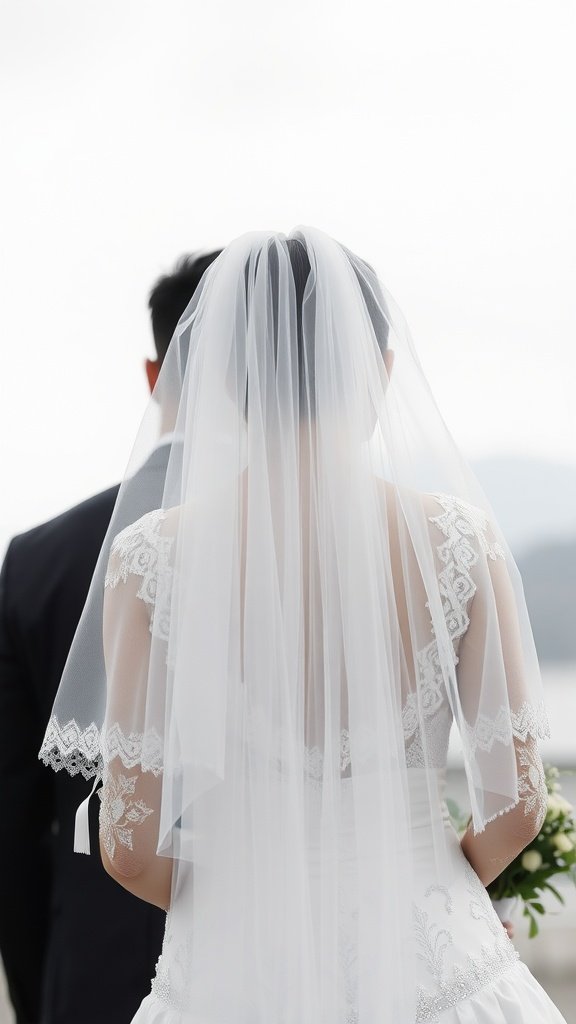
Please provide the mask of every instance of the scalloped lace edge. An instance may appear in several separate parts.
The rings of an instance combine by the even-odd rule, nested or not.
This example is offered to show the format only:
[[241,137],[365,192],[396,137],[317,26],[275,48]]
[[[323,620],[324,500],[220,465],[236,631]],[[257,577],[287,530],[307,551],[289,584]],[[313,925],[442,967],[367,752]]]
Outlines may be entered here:
[[58,772],[63,768],[72,776],[82,774],[84,778],[89,779],[102,772],[103,762],[108,763],[118,757],[125,768],[141,767],[142,771],[149,771],[156,775],[161,774],[163,767],[162,762],[163,742],[157,731],[152,729],[143,734],[134,732],[126,734],[117,723],[107,729],[103,736],[94,722],[82,729],[74,719],[61,726],[56,717],[52,715],[38,756],[43,763]]
[[[57,772],[64,768],[72,777],[81,773],[86,780],[101,772],[103,763],[107,763],[118,757],[126,768],[141,767],[143,771],[151,771],[155,776],[162,773],[163,742],[154,728],[144,733],[125,733],[117,723],[107,729],[103,738],[94,722],[82,729],[74,719],[62,726],[56,717],[52,715],[38,758]],[[513,737],[525,743],[529,736],[536,740],[550,735],[544,705],[535,708],[525,702],[517,713],[509,713]],[[320,780],[323,773],[324,757],[319,745],[305,749],[305,772],[307,776]],[[340,735],[340,768],[343,775],[352,763],[350,731],[344,727]],[[505,736],[499,735],[494,737],[505,743],[510,735],[509,731]],[[516,805],[517,801],[496,815],[504,813]],[[369,744],[364,751],[365,756],[370,756]],[[364,737],[364,748],[369,737]]]

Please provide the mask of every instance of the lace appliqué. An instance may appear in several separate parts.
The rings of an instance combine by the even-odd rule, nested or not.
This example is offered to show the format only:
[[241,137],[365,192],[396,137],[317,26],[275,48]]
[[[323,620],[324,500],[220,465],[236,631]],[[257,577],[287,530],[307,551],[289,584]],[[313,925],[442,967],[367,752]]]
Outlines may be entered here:
[[445,912],[448,914],[452,914],[454,910],[453,898],[447,886],[436,883],[432,883],[427,889],[424,894],[425,898],[428,898],[436,892],[444,897],[445,905]]
[[174,538],[160,534],[161,527],[166,518],[166,513],[161,509],[150,512],[120,532],[113,540],[109,564],[104,583],[105,588],[115,589],[120,582],[126,583],[129,575],[142,577],[142,582],[136,595],[153,610],[150,621],[150,632],[164,639],[168,639],[172,576],[170,556]]
[[[438,516],[430,516],[429,521],[438,527],[445,539],[437,548],[438,557],[444,566],[438,576],[445,620],[450,638],[455,646],[469,628],[468,608],[477,588],[470,570],[479,560],[478,542],[481,552],[491,559],[505,558],[504,550],[497,542],[490,544],[487,538],[488,516],[481,510],[452,496],[436,494],[435,499],[445,511]],[[419,657],[426,664],[429,660],[429,654],[438,644],[431,643]],[[455,665],[458,661],[455,649],[454,654]],[[438,656],[432,659],[435,665]]]
[[418,995],[415,1024],[433,1024],[440,1019],[442,1013],[466,999],[470,998],[519,960],[519,954],[510,943],[502,942],[491,949],[483,946],[479,957],[468,956],[465,966],[455,965],[450,979],[439,981],[439,991],[433,994],[420,987]]
[[[429,521],[438,527],[445,539],[437,548],[438,557],[443,566],[438,575],[439,587],[446,627],[452,644],[452,656],[454,665],[458,664],[457,645],[469,627],[468,607],[477,589],[471,571],[479,558],[479,549],[493,559],[504,557],[504,552],[498,543],[490,544],[487,539],[488,517],[483,511],[452,496],[437,494],[433,496],[444,510],[439,516],[429,516]],[[418,676],[417,692],[408,694],[402,713],[404,733],[407,744],[407,763],[409,767],[424,767],[426,763],[441,766],[445,759],[451,722],[451,711],[446,698],[443,671],[438,641],[435,636],[416,656]],[[427,726],[425,755],[420,729],[422,717]]]
[[[475,956],[468,954],[463,963],[454,962],[448,966],[446,961],[449,948],[457,956],[462,954],[450,933],[433,920],[423,908],[417,905],[413,907],[415,935],[419,958],[423,960],[435,984],[435,990],[420,985],[418,992],[416,1022],[436,1022],[445,1010],[474,995],[501,973],[510,967],[519,959],[519,955],[510,941],[503,936],[502,926],[495,912],[485,888],[470,864],[462,857],[469,913],[474,921],[484,922],[491,936],[491,945],[483,944]],[[444,898],[444,913],[450,916],[459,905],[463,910],[465,904],[465,897],[460,898],[443,885],[431,884],[423,896],[428,900],[436,893]]]
[[[438,556],[444,567],[438,574],[440,593],[448,633],[452,642],[454,666],[458,664],[458,644],[470,625],[468,610],[477,588],[471,571],[482,553],[493,560],[506,558],[500,543],[488,540],[489,522],[485,512],[453,496],[437,494],[433,496],[444,510],[442,514],[428,518],[438,527],[445,539],[437,548]],[[416,694],[410,693],[403,709],[404,734],[409,743],[407,747],[407,762],[409,767],[422,767],[426,762],[441,765],[446,754],[451,713],[445,695],[441,660],[437,639],[433,640],[417,654],[418,676],[418,705]],[[537,705],[525,701],[516,711],[502,705],[495,716],[480,715],[473,726],[467,726],[468,745],[472,754],[477,748],[489,753],[495,741],[508,745],[513,738],[525,743],[528,737],[546,738],[550,733],[544,702]],[[425,759],[419,725],[421,714],[427,727]],[[438,718],[444,708],[445,722]],[[434,723],[426,721],[435,717]]]
[[39,754],[39,759],[46,765],[59,772],[63,767],[72,777],[80,773],[87,780],[101,773],[102,763],[100,744],[100,731],[94,722],[83,729],[73,719],[64,725],[60,724],[55,716],[51,716]]
[[416,941],[419,948],[418,955],[419,959],[423,960],[433,977],[440,983],[444,973],[444,958],[447,950],[454,940],[448,931],[439,927],[435,922],[429,923],[429,916],[427,912],[415,905],[413,909],[414,917],[414,929]]
[[141,767],[142,771],[150,771],[156,776],[162,773],[163,742],[156,730],[151,729],[144,733],[124,733],[118,723],[111,726],[102,735],[94,722],[82,729],[74,719],[62,726],[53,715],[49,722],[39,756],[43,763],[57,771],[63,768],[71,775],[82,774],[87,780],[102,772],[102,766],[118,757],[125,768]]
[[[477,588],[470,571],[478,560],[481,552],[494,559],[505,557],[500,545],[487,540],[488,517],[482,510],[450,496],[433,495],[443,509],[442,515],[430,517],[430,521],[438,526],[445,539],[438,547],[438,557],[443,566],[438,578],[447,630],[453,646],[453,661],[457,664],[457,644],[469,626],[468,608]],[[427,765],[442,767],[446,759],[452,714],[446,695],[438,641],[435,637],[416,655],[418,678],[417,693],[409,692],[402,709],[402,722],[406,748],[406,760],[408,768],[421,768]],[[305,775],[312,785],[320,785],[323,775],[324,755],[320,746],[311,746],[303,752]],[[375,753],[375,742],[367,730],[364,736],[353,734],[354,764],[366,763]],[[350,774],[351,756],[351,738],[348,729],[343,729],[340,736],[340,773],[343,778]],[[526,704],[513,718],[519,730],[531,728],[530,715],[535,710]],[[477,724],[479,734],[494,735],[498,730],[488,722]],[[508,709],[501,708],[502,720],[511,718]],[[425,750],[421,730],[422,720],[426,728]]]
[[466,576],[466,566],[469,568],[478,561],[478,553],[468,538],[474,537],[479,540],[482,552],[490,559],[505,558],[505,553],[501,545],[497,542],[490,543],[487,537],[489,519],[485,511],[454,496],[437,493],[433,496],[445,511],[440,516],[430,517],[430,521],[438,525],[447,540],[442,547],[445,553],[440,556],[446,566],[455,561]]
[[525,701],[516,712],[506,707],[501,707],[494,718],[484,715],[480,715],[474,725],[468,729],[468,741],[472,751],[479,749],[489,753],[496,741],[508,745],[514,738],[525,744],[528,737],[544,739],[550,735],[549,726],[545,707],[543,702],[537,705]]
[[168,913],[162,952],[157,962],[155,976],[151,984],[152,992],[171,1009],[183,1012],[187,1010],[185,994],[190,981],[192,960],[192,935],[188,934],[185,939],[173,949],[173,936],[170,926],[170,916]]
[[532,816],[537,820],[539,830],[546,816],[548,796],[543,765],[535,743],[526,743],[518,748],[518,759],[522,769],[518,781],[518,791],[520,800],[524,806],[524,815]]
[[133,850],[133,826],[143,823],[153,812],[142,799],[133,800],[129,798],[134,795],[138,776],[127,777],[121,774],[115,775],[107,772],[104,786],[97,792],[101,801],[100,820],[100,837],[110,860],[114,858],[117,843],[129,849]]
[[473,919],[477,921],[484,921],[491,933],[495,938],[502,935],[502,925],[495,911],[486,889],[477,874],[467,860],[464,858],[464,867],[466,879],[466,886],[469,897],[469,911]]

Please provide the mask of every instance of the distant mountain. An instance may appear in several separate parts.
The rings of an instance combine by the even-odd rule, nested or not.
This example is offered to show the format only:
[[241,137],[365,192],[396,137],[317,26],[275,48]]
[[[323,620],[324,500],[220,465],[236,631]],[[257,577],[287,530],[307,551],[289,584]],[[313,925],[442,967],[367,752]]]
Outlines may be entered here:
[[484,459],[473,462],[473,467],[488,498],[509,544],[517,559],[534,546],[545,543],[576,539],[576,467],[535,459],[509,457]]
[[564,465],[537,459],[507,457],[477,460],[473,467],[494,510],[497,519],[518,563],[523,579],[526,598],[540,661],[576,661],[576,466]]
[[525,594],[539,656],[542,661],[576,661],[576,540],[538,546],[524,556],[518,563],[523,578]]

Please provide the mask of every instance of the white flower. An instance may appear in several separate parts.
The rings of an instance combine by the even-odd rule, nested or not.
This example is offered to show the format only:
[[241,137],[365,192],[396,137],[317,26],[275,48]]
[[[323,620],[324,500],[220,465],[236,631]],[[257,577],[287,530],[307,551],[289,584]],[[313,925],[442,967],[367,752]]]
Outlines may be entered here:
[[539,869],[543,862],[542,855],[536,850],[529,850],[524,853],[521,860],[522,867],[529,872],[533,872]]
[[549,822],[556,820],[559,816],[561,812],[560,797],[556,794],[550,794],[548,797],[546,819]]
[[549,822],[554,820],[562,814],[568,816],[573,813],[573,806],[564,797],[557,793],[553,793],[548,796],[548,809],[546,817]]
[[566,833],[560,833],[551,838],[551,841],[558,851],[562,853],[566,853],[572,851],[574,848],[573,844]]

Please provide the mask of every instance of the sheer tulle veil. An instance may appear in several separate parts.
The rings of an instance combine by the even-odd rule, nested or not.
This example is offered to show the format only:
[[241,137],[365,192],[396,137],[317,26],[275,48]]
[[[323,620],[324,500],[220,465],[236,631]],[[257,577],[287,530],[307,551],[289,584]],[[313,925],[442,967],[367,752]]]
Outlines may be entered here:
[[[159,854],[174,858],[174,911],[194,915],[194,950],[213,1021],[346,1022],[343,961],[354,949],[355,1002],[362,1022],[414,1020],[412,913],[414,778],[431,828],[439,876],[450,872],[441,789],[450,721],[459,730],[475,830],[519,801],[515,737],[545,731],[538,667],[517,570],[480,487],[461,456],[436,406],[401,314],[369,264],[318,230],[301,227],[288,236],[270,232],[248,233],[230,244],[209,268],[178,325],[131,456],[40,754],[52,766],[93,778],[146,774],[156,787],[157,803],[147,819]],[[465,684],[459,670],[459,640],[466,630],[471,601],[481,610],[481,636]],[[353,923],[353,943],[344,949],[338,922],[344,912]],[[501,641],[503,622],[513,637],[513,666]],[[131,524],[140,520],[140,547],[131,549]]]

